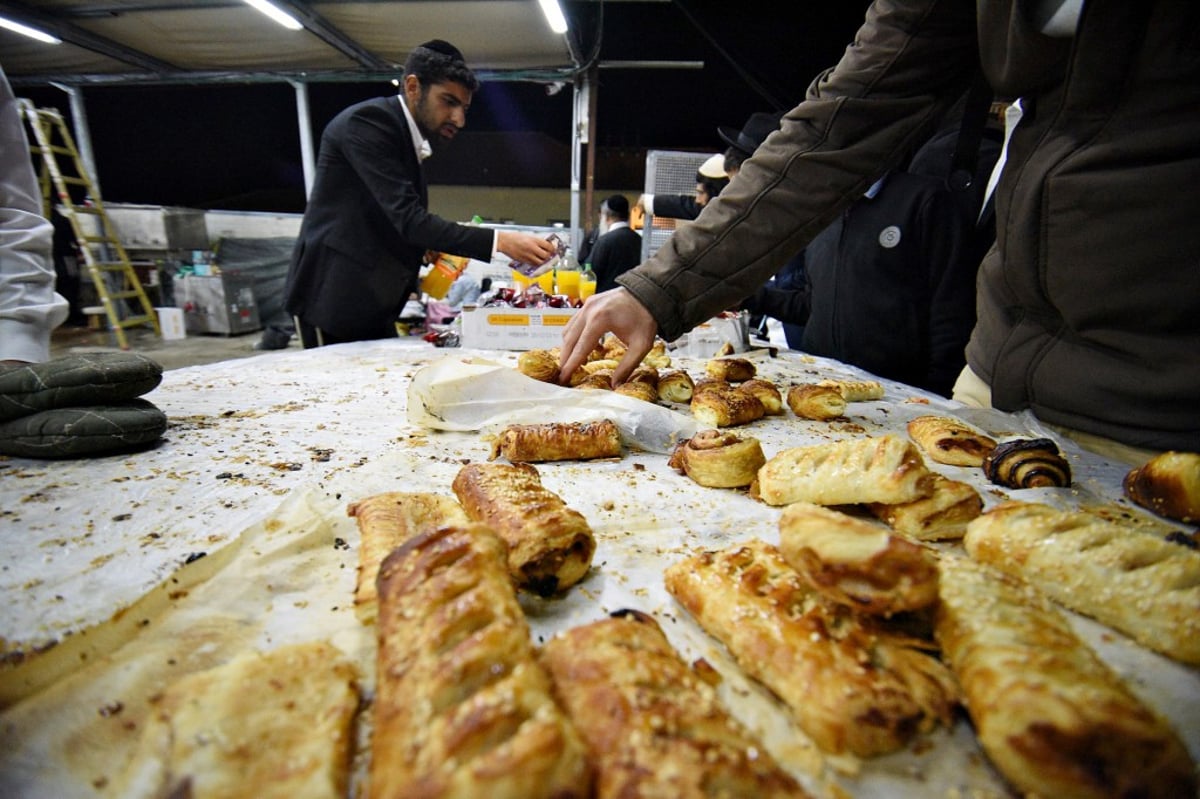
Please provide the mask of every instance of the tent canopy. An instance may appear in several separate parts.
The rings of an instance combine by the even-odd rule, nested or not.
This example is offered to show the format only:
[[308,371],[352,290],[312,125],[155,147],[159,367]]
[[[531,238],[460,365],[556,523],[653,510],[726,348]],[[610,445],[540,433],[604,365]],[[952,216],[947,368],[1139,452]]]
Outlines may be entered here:
[[395,77],[412,47],[433,38],[445,38],[459,47],[482,77],[553,81],[573,74],[581,65],[568,34],[552,33],[536,0],[362,0],[358,2],[313,2],[274,0],[305,26],[303,30],[288,30],[239,0],[40,0],[36,4],[0,0],[0,16],[43,30],[63,40],[52,46],[0,28],[0,64],[13,85],[59,83],[68,85],[248,81],[360,81]]

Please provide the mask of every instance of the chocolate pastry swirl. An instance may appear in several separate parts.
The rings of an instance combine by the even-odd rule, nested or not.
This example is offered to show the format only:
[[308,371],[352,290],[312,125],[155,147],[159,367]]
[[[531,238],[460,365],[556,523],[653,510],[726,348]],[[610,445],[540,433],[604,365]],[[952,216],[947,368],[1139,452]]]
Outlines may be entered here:
[[1017,439],[999,444],[984,458],[983,471],[990,481],[998,485],[1016,489],[1040,487],[1065,487],[1070,485],[1072,479],[1070,465],[1062,456],[1054,441],[1044,438],[1034,439]]

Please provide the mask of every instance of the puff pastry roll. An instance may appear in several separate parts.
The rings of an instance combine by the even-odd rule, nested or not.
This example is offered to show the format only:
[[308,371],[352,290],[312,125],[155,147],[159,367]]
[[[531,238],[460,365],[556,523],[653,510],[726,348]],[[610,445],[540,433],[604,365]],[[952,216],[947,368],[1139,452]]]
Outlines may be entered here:
[[733,433],[714,430],[704,430],[678,445],[672,453],[667,465],[686,474],[697,483],[705,487],[728,488],[748,486],[754,481],[758,470],[766,461],[759,441],[752,437],[742,438]]
[[[113,796],[143,795],[203,799],[248,796],[340,799],[347,795],[354,737],[353,722],[359,706],[358,671],[347,657],[325,641],[284,646],[266,653],[250,652],[215,668],[182,676],[156,697],[125,778],[128,785],[111,786]],[[145,777],[152,773],[155,786],[147,786]]]
[[645,366],[637,366],[627,379],[627,382],[636,382],[645,383],[657,388],[660,377],[658,370],[654,368]]
[[474,463],[463,466],[451,485],[470,520],[487,523],[508,545],[508,566],[518,585],[542,596],[548,596],[563,591],[583,578],[589,569],[595,549],[595,541],[588,523],[580,513],[568,507],[559,496],[543,487],[537,469],[529,464],[490,464]]
[[884,616],[927,608],[935,602],[937,594],[936,556],[924,547],[894,535],[880,525],[809,503],[794,503],[785,508],[779,520],[780,541],[779,548],[785,560],[804,577],[812,588],[831,600],[867,614]]
[[869,757],[900,749],[914,734],[951,722],[959,691],[951,674],[939,661],[912,645],[909,639],[890,634],[878,621],[855,614],[816,595],[784,560],[778,549],[756,539],[720,552],[706,552],[669,566],[665,574],[666,588],[709,634],[723,642],[745,672],[771,689],[790,710],[799,727],[825,752]]
[[1168,451],[1156,456],[1146,463],[1130,471],[1123,480],[1123,486],[1126,496],[1137,504],[1159,515],[1189,523],[1200,523],[1200,453]]
[[743,382],[756,377],[756,368],[752,362],[743,358],[722,357],[708,360],[705,367],[707,375],[714,379],[729,382]]
[[913,444],[896,436],[884,435],[786,449],[773,456],[760,470],[752,493],[769,505],[782,505],[801,501],[824,505],[834,505],[879,502],[894,504],[911,501],[927,495],[932,489],[932,475]]
[[793,385],[787,392],[787,404],[796,416],[812,420],[823,421],[843,416],[847,403],[837,388],[813,384]]
[[765,415],[778,415],[783,413],[783,398],[778,388],[772,382],[758,378],[754,378],[741,383],[737,388],[739,390],[756,396],[764,406]]
[[731,388],[723,388],[718,385],[704,387],[697,387],[689,406],[693,415],[703,426],[720,428],[742,425],[762,418],[766,411],[761,401],[754,395]]
[[442,529],[413,538],[386,558],[377,577],[380,607],[377,628],[378,645],[369,792],[372,797],[580,797],[590,796],[590,777],[583,740],[553,699],[549,677],[537,662],[528,627],[504,564],[506,545],[484,524]]
[[970,523],[963,541],[970,556],[1029,581],[1058,603],[1116,629],[1149,648],[1187,664],[1200,665],[1200,552],[1083,512],[1058,510],[1041,503],[1005,502]]
[[494,439],[490,460],[502,456],[512,463],[581,460],[621,456],[622,450],[619,430],[612,420],[598,420],[586,422],[509,425]]
[[982,513],[983,500],[974,487],[964,482],[952,480],[936,473],[932,473],[931,491],[929,495],[910,502],[897,504],[869,503],[868,508],[872,513],[898,532],[921,541],[960,539],[964,535],[967,524]]
[[658,395],[660,400],[678,403],[689,403],[693,397],[694,383],[691,377],[686,371],[678,370],[673,370],[660,375],[657,387]]
[[1192,797],[1197,791],[1194,767],[1182,742],[1163,720],[1146,708],[1078,636],[1059,612],[1027,584],[961,557],[946,556],[940,561],[939,602],[935,626],[936,636],[961,686],[981,747],[998,770],[1026,796],[1094,799],[1117,797]]
[[556,694],[586,742],[595,774],[597,799],[623,799],[627,797],[806,797],[804,790],[722,706],[713,687],[698,677],[676,652],[651,616],[626,610],[608,618],[557,634],[544,645],[539,657],[552,678]]
[[466,524],[469,520],[459,503],[451,496],[429,493],[386,492],[368,497],[350,504],[347,509],[348,515],[355,518],[360,533],[359,562],[355,591],[355,613],[363,624],[373,624],[376,617],[377,608],[376,579],[380,564],[387,555],[406,541],[422,533],[444,526]]
[[908,434],[932,461],[942,464],[975,467],[982,467],[984,459],[996,446],[996,441],[955,418],[946,416],[926,415],[911,419],[907,425]]
[[822,380],[819,384],[837,389],[846,402],[859,402],[884,399],[884,392],[881,382],[873,380]]
[[518,371],[534,379],[544,382],[556,382],[559,375],[559,354],[558,350],[534,349],[523,352],[518,356],[517,367]]

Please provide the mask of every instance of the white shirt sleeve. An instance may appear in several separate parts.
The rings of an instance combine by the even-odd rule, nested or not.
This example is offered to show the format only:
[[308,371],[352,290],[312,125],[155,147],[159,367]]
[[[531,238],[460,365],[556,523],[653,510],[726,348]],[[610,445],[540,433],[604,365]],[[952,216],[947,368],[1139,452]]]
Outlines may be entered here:
[[39,362],[49,360],[50,331],[64,321],[68,314],[68,302],[54,291],[55,275],[52,262],[52,224],[41,215],[41,198],[26,136],[16,100],[4,74],[0,70],[0,360]]

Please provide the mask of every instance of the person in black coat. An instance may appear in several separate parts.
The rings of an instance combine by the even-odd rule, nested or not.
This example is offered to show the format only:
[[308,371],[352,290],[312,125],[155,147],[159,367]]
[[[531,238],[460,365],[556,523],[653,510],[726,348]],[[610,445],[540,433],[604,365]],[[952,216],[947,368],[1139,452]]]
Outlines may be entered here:
[[409,296],[418,289],[418,276],[426,251],[446,252],[489,262],[496,251],[518,260],[541,265],[556,253],[553,243],[535,235],[457,224],[429,213],[421,160],[451,141],[465,124],[465,115],[479,83],[456,47],[439,39],[415,47],[406,60],[401,95],[368,100],[343,110],[327,126],[321,138],[316,175],[291,262],[285,288],[285,307],[294,318],[304,347],[396,336],[394,323]]
[[628,200],[621,194],[609,196],[603,203],[601,209],[609,229],[598,238],[590,254],[589,261],[597,278],[597,293],[615,287],[616,277],[641,263],[642,237],[629,226],[630,210]]

